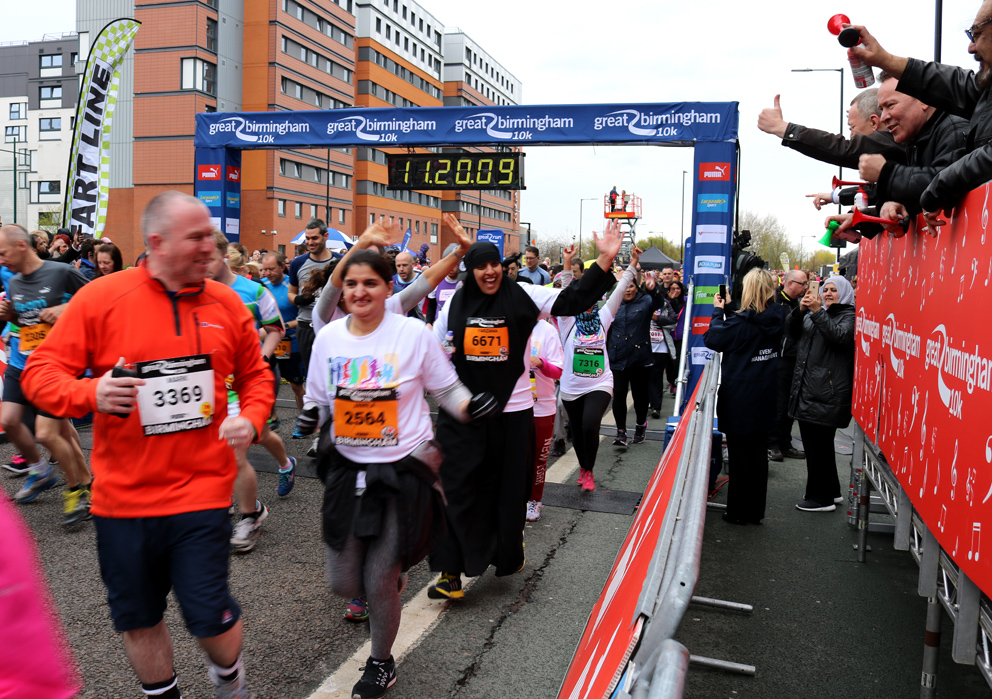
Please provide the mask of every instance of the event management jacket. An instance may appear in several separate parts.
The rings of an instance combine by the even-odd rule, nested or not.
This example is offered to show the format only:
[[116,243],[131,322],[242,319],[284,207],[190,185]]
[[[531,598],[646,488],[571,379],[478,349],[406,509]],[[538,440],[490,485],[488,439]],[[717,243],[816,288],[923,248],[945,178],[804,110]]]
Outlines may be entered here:
[[958,67],[926,62],[910,58],[899,83],[899,90],[929,104],[970,120],[964,156],[943,170],[933,179],[921,198],[921,204],[926,211],[936,211],[953,207],[961,196],[992,178],[992,102],[989,98],[989,91],[978,88],[975,73]]
[[[74,296],[42,345],[31,354],[21,378],[22,387],[32,404],[57,416],[78,417],[94,411],[92,465],[93,476],[92,511],[95,515],[124,518],[156,516],[228,507],[237,470],[233,452],[218,436],[219,427],[227,415],[226,377],[233,375],[233,387],[240,397],[241,416],[248,419],[260,434],[274,402],[271,372],[262,358],[252,316],[233,290],[209,279],[204,286],[183,289],[172,298],[143,265],[91,281]],[[95,377],[101,377],[123,357],[128,364],[209,353],[213,372],[214,401],[212,422],[205,427],[171,434],[144,436],[137,410],[124,419],[95,411],[97,378],[77,380],[89,367]]]

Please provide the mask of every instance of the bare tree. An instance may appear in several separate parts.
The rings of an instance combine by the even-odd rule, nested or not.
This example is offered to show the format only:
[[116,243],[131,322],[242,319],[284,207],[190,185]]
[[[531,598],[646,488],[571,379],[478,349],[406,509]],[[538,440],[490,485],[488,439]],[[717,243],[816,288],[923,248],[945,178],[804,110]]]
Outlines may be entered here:
[[800,246],[790,239],[783,224],[772,214],[767,214],[763,216],[752,211],[742,211],[740,217],[740,230],[751,230],[751,243],[749,250],[763,258],[772,269],[781,267],[780,260],[782,253],[786,253],[791,261],[799,261],[801,254]]
[[552,264],[560,264],[562,261],[562,249],[572,244],[572,240],[570,235],[564,232],[546,233],[536,234],[535,238],[536,246],[540,250],[540,258],[549,257]]

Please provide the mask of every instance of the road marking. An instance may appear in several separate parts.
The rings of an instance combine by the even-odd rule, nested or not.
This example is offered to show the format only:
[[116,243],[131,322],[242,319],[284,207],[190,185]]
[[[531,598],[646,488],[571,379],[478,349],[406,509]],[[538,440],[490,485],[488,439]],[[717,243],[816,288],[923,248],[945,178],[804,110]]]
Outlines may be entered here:
[[[453,602],[438,602],[427,597],[427,590],[433,581],[417,593],[402,609],[400,627],[392,648],[393,656],[398,666],[406,654],[418,646],[439,623],[442,614]],[[351,699],[351,687],[361,678],[361,668],[371,653],[371,640],[361,647],[330,676],[307,699]],[[563,483],[571,478],[579,465],[573,448],[557,460],[547,471],[546,482]],[[467,592],[478,578],[470,578],[463,583],[463,589]],[[603,423],[612,422],[612,414],[608,410]],[[602,437],[599,444],[601,448],[609,437]],[[632,395],[628,400],[628,408],[632,407]]]

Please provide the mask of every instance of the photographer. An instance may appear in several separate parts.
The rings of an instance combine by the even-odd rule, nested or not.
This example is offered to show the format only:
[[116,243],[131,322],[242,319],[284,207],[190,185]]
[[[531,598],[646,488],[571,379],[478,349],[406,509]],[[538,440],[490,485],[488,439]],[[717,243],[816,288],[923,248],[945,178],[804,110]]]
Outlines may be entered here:
[[786,320],[786,309],[772,300],[777,290],[772,276],[764,269],[753,269],[744,277],[739,311],[726,315],[725,307],[727,300],[719,294],[715,295],[712,321],[704,337],[705,347],[722,353],[722,381],[719,389],[717,411],[719,430],[726,435],[730,462],[732,469],[724,520],[734,524],[760,524],[765,514],[768,468],[767,431],[774,418],[776,380],[781,342]]
[[851,421],[855,343],[855,313],[853,288],[844,277],[837,275],[827,279],[817,295],[810,289],[789,318],[789,334],[799,341],[789,405],[789,415],[798,421],[806,455],[808,477],[804,501],[796,505],[797,509],[810,512],[833,511],[842,500],[834,452],[835,429],[846,427]]

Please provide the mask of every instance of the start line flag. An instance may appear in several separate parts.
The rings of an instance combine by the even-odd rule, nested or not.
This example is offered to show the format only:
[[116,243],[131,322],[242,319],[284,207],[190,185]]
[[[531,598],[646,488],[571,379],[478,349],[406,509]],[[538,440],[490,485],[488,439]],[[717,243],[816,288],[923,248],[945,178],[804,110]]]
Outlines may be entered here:
[[74,235],[79,230],[86,236],[100,238],[106,221],[109,186],[109,152],[111,123],[118,92],[121,66],[141,23],[131,19],[123,18],[112,21],[104,27],[92,45],[80,90],[76,113],[72,147],[68,170],[65,204],[63,210],[63,222]]

